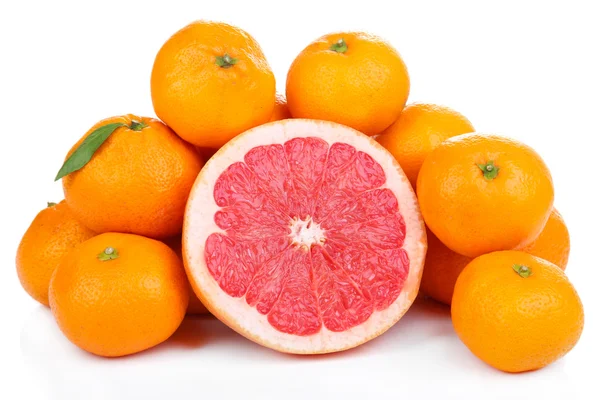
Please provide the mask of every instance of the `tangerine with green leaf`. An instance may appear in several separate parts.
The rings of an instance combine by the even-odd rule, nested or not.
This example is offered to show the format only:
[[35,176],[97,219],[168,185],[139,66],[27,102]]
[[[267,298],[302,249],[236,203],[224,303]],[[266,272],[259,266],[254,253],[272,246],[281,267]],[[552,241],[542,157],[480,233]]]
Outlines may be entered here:
[[176,32],[160,49],[155,60],[151,77],[151,97],[156,115],[165,122],[181,137],[199,147],[219,148],[235,136],[248,129],[268,122],[273,112],[275,101],[275,78],[262,50],[254,38],[241,29],[221,22],[196,21]]
[[194,147],[177,136],[172,130],[159,120],[129,115],[107,118],[93,126],[71,150],[57,177],[63,179],[63,187],[66,201],[73,213],[84,225],[98,233],[111,232],[133,233],[155,238],[164,238],[181,233],[187,196],[203,164],[200,156]]
[[574,347],[580,338],[584,324],[583,306],[577,292],[562,270],[550,262],[521,251],[501,251],[487,254],[476,258],[468,264],[458,277],[452,299],[451,313],[453,325],[460,339],[478,358],[492,366],[506,372],[520,372],[538,369],[548,365],[562,357]]
[[189,297],[187,278],[180,260],[173,250],[162,242],[136,235],[117,233],[104,233],[81,244],[65,257],[53,274],[50,284],[50,307],[59,327],[68,339],[77,346],[96,355],[114,357],[137,353],[161,343],[173,334],[184,318]]
[[472,133],[453,137],[441,143],[426,158],[421,168],[417,182],[417,193],[420,207],[427,226],[450,249],[465,256],[474,257],[494,251],[525,247],[536,239],[544,227],[552,210],[554,195],[553,183],[549,170],[540,156],[529,146],[502,136]]

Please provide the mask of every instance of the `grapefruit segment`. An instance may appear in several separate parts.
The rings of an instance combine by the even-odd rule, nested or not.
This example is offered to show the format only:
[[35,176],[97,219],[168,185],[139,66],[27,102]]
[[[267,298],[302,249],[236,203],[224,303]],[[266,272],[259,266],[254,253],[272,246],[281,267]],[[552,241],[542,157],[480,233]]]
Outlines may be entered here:
[[255,147],[246,153],[244,158],[245,162],[254,174],[257,183],[259,187],[258,189],[261,194],[268,194],[267,198],[276,207],[280,210],[287,208],[287,195],[293,191],[290,181],[290,173],[283,146],[279,144],[274,145],[260,146]]
[[321,317],[319,309],[317,295],[312,287],[312,278],[311,274],[312,270],[310,253],[307,251],[295,251],[291,250],[293,257],[283,290],[275,305],[268,315],[268,321],[273,327],[282,332],[302,336],[316,334],[321,328]]
[[277,208],[262,207],[258,209],[249,203],[237,203],[232,206],[221,209],[215,215],[215,223],[222,229],[228,232],[229,235],[243,241],[254,240],[267,237],[279,237],[287,235],[288,231],[289,218]]
[[352,197],[340,198],[336,208],[333,208],[322,220],[321,225],[327,229],[339,229],[345,226],[386,216],[398,212],[398,203],[392,191],[386,188],[384,189],[377,189],[365,192],[356,197]]
[[321,139],[312,137],[291,139],[285,143],[285,152],[291,174],[291,183],[294,189],[289,195],[288,204],[290,214],[304,220],[308,216],[313,214],[317,200],[315,195],[321,186],[326,165],[329,147],[327,143]]
[[367,320],[373,311],[373,304],[369,293],[364,291],[341,267],[334,262],[328,254],[318,247],[313,247],[311,251],[315,284],[324,326],[332,332],[342,332]]
[[322,353],[344,350],[374,338],[392,326],[409,308],[417,294],[426,247],[425,231],[412,187],[394,158],[373,140],[351,128],[328,122],[296,119],[274,122],[250,130],[233,139],[214,155],[199,175],[189,197],[184,227],[184,257],[187,272],[195,292],[214,315],[243,335],[265,346],[281,351],[296,353]]

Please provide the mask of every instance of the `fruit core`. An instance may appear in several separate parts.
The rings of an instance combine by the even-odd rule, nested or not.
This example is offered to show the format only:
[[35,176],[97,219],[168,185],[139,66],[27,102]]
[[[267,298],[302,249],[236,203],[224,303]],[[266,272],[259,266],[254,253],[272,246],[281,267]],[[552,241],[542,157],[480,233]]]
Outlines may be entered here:
[[233,163],[221,173],[215,183],[213,195],[219,209],[213,217],[221,231],[210,234],[205,243],[204,256],[208,270],[221,289],[230,296],[239,298],[265,317],[270,325],[281,332],[303,336],[317,334],[323,327],[334,332],[342,332],[364,323],[373,313],[387,309],[400,295],[409,271],[410,261],[403,246],[407,228],[394,192],[386,186],[386,176],[382,166],[368,154],[347,143],[328,143],[317,137],[300,137],[278,144],[257,146],[246,152],[243,161]]
[[323,244],[325,241],[325,235],[319,224],[313,221],[311,217],[307,215],[306,219],[299,219],[296,217],[290,221],[290,232],[289,236],[293,245],[300,246],[304,246],[308,248],[315,244]]

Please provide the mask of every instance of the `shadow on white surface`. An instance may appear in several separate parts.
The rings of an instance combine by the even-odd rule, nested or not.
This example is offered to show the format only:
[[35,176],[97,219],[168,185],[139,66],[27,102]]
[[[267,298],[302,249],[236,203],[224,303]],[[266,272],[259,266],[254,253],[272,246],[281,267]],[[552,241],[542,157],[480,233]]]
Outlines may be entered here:
[[60,332],[47,308],[41,306],[32,313],[21,331],[21,350],[25,361],[34,377],[33,381],[44,385],[49,399],[162,399],[183,396],[227,398],[272,398],[299,399],[314,398],[316,394],[348,398],[396,398],[414,395],[425,399],[441,395],[445,398],[461,398],[465,392],[478,393],[485,399],[507,398],[542,398],[548,399],[577,398],[562,360],[540,371],[523,374],[507,374],[499,372],[479,361],[462,344],[453,332],[448,307],[420,298],[402,320],[382,336],[357,348],[339,353],[316,356],[302,356],[281,354],[253,343],[234,332],[213,317],[188,317],[176,333],[163,344],[139,354],[113,359],[97,357],[75,347]]

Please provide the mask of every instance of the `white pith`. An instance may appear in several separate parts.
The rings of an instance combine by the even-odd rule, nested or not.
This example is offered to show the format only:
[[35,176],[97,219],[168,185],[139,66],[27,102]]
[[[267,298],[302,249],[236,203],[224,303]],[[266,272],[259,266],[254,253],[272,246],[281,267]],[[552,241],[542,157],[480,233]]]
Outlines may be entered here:
[[314,222],[311,216],[307,216],[307,218],[305,219],[294,218],[290,224],[290,232],[289,236],[292,244],[299,246],[305,246],[309,248],[313,245],[319,245],[325,242],[325,234],[318,223]]
[[[345,126],[329,122],[295,119],[261,125],[237,136],[217,152],[202,169],[193,187],[187,204],[183,235],[183,251],[186,270],[195,292],[212,313],[236,331],[254,341],[277,350],[294,353],[321,353],[339,351],[359,345],[381,334],[402,317],[412,303],[418,291],[426,249],[425,229],[412,187],[399,165],[390,153],[366,135]],[[390,189],[396,196],[406,227],[404,248],[410,258],[410,268],[401,294],[387,309],[374,312],[364,323],[342,332],[331,332],[323,325],[318,333],[308,336],[291,335],[278,331],[268,322],[267,317],[248,305],[244,297],[234,298],[223,291],[208,270],[204,258],[204,246],[209,235],[216,232],[226,233],[215,224],[214,215],[220,209],[213,197],[214,183],[224,170],[234,162],[243,161],[245,153],[257,146],[284,143],[292,138],[313,136],[323,139],[331,146],[335,142],[347,143],[368,154],[378,162],[386,173],[386,183],[382,186]],[[297,239],[309,241],[318,238],[318,230],[305,227],[304,233],[297,235]]]

